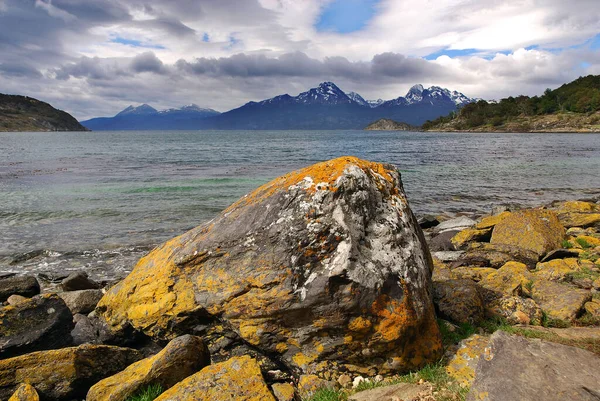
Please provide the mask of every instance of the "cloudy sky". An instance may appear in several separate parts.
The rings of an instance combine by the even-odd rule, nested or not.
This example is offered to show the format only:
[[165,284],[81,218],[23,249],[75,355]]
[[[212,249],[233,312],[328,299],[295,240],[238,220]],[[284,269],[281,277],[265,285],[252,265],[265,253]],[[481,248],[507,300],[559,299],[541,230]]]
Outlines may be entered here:
[[344,91],[356,91],[368,99],[390,99],[403,95],[412,84],[438,85],[462,92],[469,96],[491,99],[520,94],[534,95],[583,75],[600,74],[600,0],[168,0],[0,0],[0,93],[25,94],[49,102],[81,119],[115,114],[130,104],[148,103],[159,109],[193,103],[223,111],[239,106],[250,100],[259,100],[285,93],[295,95],[326,80],[335,81]]

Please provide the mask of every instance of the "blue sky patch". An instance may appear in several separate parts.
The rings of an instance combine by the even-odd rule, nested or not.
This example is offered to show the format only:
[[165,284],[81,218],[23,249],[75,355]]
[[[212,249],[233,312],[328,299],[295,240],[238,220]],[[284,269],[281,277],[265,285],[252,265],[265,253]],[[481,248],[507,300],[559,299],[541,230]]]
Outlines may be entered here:
[[430,60],[434,60],[441,56],[456,57],[474,55],[482,52],[476,49],[462,49],[458,50],[454,49],[443,49],[425,56],[425,59]]
[[600,49],[600,34],[599,34],[589,40],[590,46],[590,48],[596,50],[596,49]]
[[116,37],[112,39],[111,38],[111,42],[130,46],[135,47],[145,48],[158,49],[165,49],[165,47],[158,45],[144,43],[138,40],[132,39],[128,39],[120,37]]
[[376,6],[379,0],[335,0],[326,6],[319,18],[315,26],[318,32],[331,31],[341,33],[349,33],[361,30],[375,14],[376,10]]
[[202,41],[205,42],[209,42],[210,39],[208,34],[206,33],[204,33],[202,37]]

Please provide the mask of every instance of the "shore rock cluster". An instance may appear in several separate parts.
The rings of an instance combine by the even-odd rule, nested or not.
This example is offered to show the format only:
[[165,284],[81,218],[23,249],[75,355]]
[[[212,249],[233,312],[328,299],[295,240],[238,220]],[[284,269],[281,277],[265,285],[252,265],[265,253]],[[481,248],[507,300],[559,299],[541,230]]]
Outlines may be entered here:
[[[163,244],[141,259],[127,278],[108,289],[79,272],[66,276],[57,288],[41,288],[35,277],[0,276],[0,399],[125,401],[145,390],[156,390],[156,400],[307,400],[321,389],[359,388],[366,383],[395,384],[351,395],[356,400],[395,399],[436,400],[437,390],[429,383],[393,383],[390,378],[438,362],[445,352],[436,315],[445,319],[448,327],[477,324],[494,317],[519,325],[598,324],[600,280],[600,206],[593,202],[564,202],[537,209],[499,210],[488,216],[427,216],[418,221],[409,208],[397,168],[345,156],[279,177],[236,202],[213,220]],[[452,378],[471,388],[470,399],[528,399],[548,383],[532,372],[520,391],[506,398],[494,380],[511,362],[525,371],[524,361],[543,351],[546,359],[538,361],[562,374],[566,357],[576,366],[590,358],[589,371],[578,380],[558,384],[582,399],[600,389],[592,379],[598,375],[599,358],[592,352],[547,346],[503,334],[475,335],[456,346],[447,371]]]

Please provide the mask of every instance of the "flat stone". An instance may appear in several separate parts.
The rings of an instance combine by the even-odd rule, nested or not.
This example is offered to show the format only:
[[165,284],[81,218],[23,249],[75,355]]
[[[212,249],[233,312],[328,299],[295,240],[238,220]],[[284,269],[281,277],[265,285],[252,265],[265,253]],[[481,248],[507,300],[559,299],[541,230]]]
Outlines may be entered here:
[[532,297],[536,302],[549,317],[556,319],[567,321],[572,321],[578,316],[584,307],[585,303],[592,299],[592,295],[590,291],[576,288],[566,284],[543,280],[536,280],[533,285]]
[[460,232],[457,230],[449,230],[436,235],[431,239],[428,242],[429,249],[433,252],[453,251],[457,250],[452,242],[452,238]]
[[436,226],[435,229],[436,232],[441,233],[452,230],[457,231],[472,227],[476,225],[476,221],[465,216],[461,216],[456,218],[445,221]]
[[425,394],[430,395],[432,390],[427,386],[408,383],[400,383],[392,385],[379,387],[359,392],[352,395],[347,399],[350,401],[368,401],[409,400],[418,399],[418,397]]
[[18,276],[14,275],[11,276],[0,278],[0,303],[5,301],[12,295],[20,295],[28,298],[36,295],[40,293],[40,285],[34,276]]
[[579,348],[538,340],[532,340],[517,336],[511,336],[499,330],[491,336],[490,351],[486,357],[480,359],[475,372],[475,379],[467,396],[467,401],[562,401],[567,400],[580,401],[598,401],[600,393],[600,357],[590,352]]
[[432,255],[433,256],[439,259],[440,261],[445,262],[449,262],[458,260],[464,253],[464,251],[440,251],[438,252],[433,252]]
[[271,387],[274,395],[277,401],[295,401],[296,397],[295,389],[293,385],[289,383],[274,383]]
[[14,294],[9,297],[8,298],[6,301],[8,305],[15,306],[23,302],[28,300],[29,298]]
[[475,377],[475,371],[480,358],[484,354],[486,349],[489,345],[490,340],[489,336],[482,336],[478,334],[474,334],[460,342],[458,348],[450,360],[446,368],[447,373],[460,384],[466,386],[470,386]]

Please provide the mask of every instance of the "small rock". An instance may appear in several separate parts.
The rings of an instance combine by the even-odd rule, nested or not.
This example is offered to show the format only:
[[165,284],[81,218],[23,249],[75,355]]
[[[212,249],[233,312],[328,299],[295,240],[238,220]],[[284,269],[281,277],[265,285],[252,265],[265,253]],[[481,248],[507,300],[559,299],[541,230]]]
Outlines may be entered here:
[[592,302],[587,302],[584,306],[585,310],[593,316],[596,317],[600,317],[600,304],[599,302],[591,301]]
[[86,401],[125,401],[140,390],[151,384],[160,384],[163,389],[167,389],[191,375],[210,363],[210,358],[207,348],[199,337],[188,335],[183,335],[169,342],[165,348],[156,355],[139,361],[129,366],[121,372],[102,380],[91,387],[86,397]]
[[452,238],[460,232],[457,230],[450,230],[439,234],[435,236],[430,240],[428,241],[428,245],[431,252],[457,251],[457,250],[452,242]]
[[478,291],[477,286],[473,281],[466,279],[460,280],[450,279],[452,280],[434,281],[433,286],[433,297],[434,303],[441,316],[457,323],[469,323],[474,324],[480,322],[484,316],[484,307],[482,298]]
[[72,344],[72,339],[70,333],[73,327],[73,318],[64,301],[54,294],[43,294],[26,300],[14,306],[0,307],[0,358],[8,358],[36,351],[64,347]]
[[295,401],[295,389],[293,385],[289,383],[274,383],[271,387],[274,395],[277,401]]
[[379,383],[383,381],[384,379],[382,375],[377,375],[376,377],[375,375],[374,381],[375,383]]
[[17,389],[14,394],[10,397],[8,401],[39,401],[39,396],[36,390],[31,385],[26,383],[22,383]]
[[352,385],[353,388],[357,388],[361,383],[365,382],[365,380],[362,376],[358,376],[354,378]]
[[434,252],[431,254],[442,262],[452,262],[458,260],[464,253],[464,251],[437,251],[439,252]]
[[99,289],[88,289],[86,290],[78,290],[58,293],[57,295],[63,299],[73,314],[86,314],[93,311],[103,295],[103,291]]
[[72,291],[94,289],[99,289],[99,284],[88,278],[88,274],[83,271],[78,271],[71,274],[61,281],[61,286],[64,291]]
[[350,387],[352,383],[352,379],[349,375],[345,374],[341,374],[338,379],[338,383],[342,388],[346,388]]
[[323,388],[334,389],[335,387],[335,383],[321,378],[315,375],[306,374],[299,377],[297,388],[298,386],[298,392],[302,400],[311,398],[318,390]]
[[29,299],[29,298],[14,294],[9,297],[8,298],[6,301],[8,304],[8,305],[15,306]]
[[34,276],[9,276],[8,277],[0,278],[0,303],[5,301],[12,295],[20,295],[26,297],[31,297],[40,293],[40,287],[38,282]]

